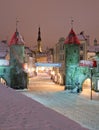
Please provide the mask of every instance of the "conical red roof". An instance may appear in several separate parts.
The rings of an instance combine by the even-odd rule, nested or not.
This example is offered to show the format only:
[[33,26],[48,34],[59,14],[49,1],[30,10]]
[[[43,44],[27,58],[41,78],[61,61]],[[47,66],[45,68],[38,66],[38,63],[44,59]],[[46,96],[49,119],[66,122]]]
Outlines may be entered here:
[[9,47],[10,46],[14,44],[17,44],[18,40],[17,36],[17,32],[14,32],[14,33],[9,43]]
[[72,28],[68,36],[65,41],[65,44],[80,44],[80,43],[74,31],[73,30]]
[[9,43],[9,46],[17,44],[24,44],[24,41],[22,37],[18,31],[16,31],[13,35]]

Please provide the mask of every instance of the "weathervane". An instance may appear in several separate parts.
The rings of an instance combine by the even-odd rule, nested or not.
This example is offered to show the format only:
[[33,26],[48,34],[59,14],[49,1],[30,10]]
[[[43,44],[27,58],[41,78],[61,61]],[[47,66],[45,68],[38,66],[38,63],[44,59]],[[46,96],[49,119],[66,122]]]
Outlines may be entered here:
[[74,21],[72,17],[71,18],[71,28],[73,28],[73,25]]
[[17,33],[18,23],[19,22],[16,17],[16,31]]

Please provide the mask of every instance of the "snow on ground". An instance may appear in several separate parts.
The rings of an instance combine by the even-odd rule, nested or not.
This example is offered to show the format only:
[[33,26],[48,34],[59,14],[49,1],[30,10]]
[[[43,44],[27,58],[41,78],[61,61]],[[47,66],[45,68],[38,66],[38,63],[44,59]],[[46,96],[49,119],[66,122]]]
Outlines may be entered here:
[[46,107],[45,107],[39,103],[23,95],[17,91],[0,84],[0,130],[87,130],[78,124],[66,117],[65,117],[58,113]]

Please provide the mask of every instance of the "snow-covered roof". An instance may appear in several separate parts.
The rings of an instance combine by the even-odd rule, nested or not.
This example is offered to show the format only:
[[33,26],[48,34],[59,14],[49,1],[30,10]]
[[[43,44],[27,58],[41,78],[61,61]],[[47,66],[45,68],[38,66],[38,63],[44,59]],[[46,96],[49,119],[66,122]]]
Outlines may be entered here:
[[0,59],[0,66],[8,66],[9,65],[9,61],[4,59]]
[[84,37],[82,35],[78,34],[77,36],[80,41],[85,41]]
[[88,46],[87,50],[90,52],[99,52],[99,45],[95,46]]

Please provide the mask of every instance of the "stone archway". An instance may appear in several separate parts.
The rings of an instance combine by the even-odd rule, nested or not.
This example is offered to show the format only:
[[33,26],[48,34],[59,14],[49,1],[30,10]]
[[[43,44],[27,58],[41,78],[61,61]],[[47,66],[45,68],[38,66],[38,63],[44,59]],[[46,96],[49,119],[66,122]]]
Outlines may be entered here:
[[83,91],[89,92],[91,88],[91,79],[90,78],[86,78],[83,83],[82,86]]
[[86,96],[86,97],[90,98],[91,92],[91,79],[89,78],[87,78],[83,81],[82,86],[82,95]]
[[0,83],[3,84],[7,85],[8,84],[6,80],[2,77],[0,77]]
[[92,79],[88,78],[86,79],[85,79],[82,85],[83,90],[86,89],[90,89],[91,84],[91,80]]

